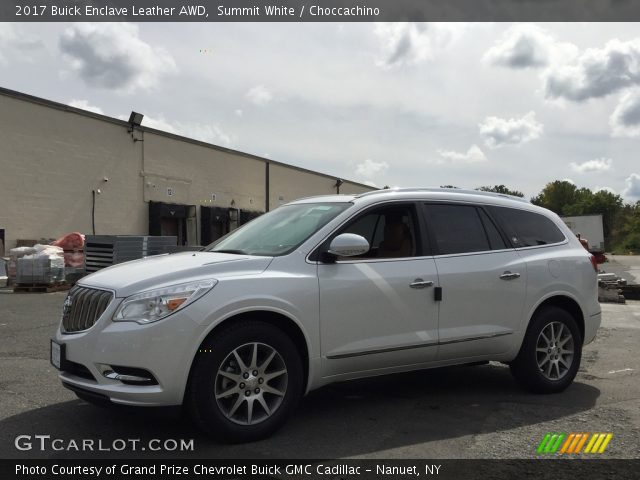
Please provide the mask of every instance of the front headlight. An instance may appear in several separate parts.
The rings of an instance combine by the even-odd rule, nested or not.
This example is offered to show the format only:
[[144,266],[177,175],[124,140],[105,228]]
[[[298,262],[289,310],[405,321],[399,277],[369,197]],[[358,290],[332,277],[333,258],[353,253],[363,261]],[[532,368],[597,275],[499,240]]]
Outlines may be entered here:
[[157,321],[168,316],[192,303],[213,288],[216,284],[217,280],[203,280],[144,292],[127,297],[118,308],[113,317],[113,321],[134,321],[140,324],[145,324]]

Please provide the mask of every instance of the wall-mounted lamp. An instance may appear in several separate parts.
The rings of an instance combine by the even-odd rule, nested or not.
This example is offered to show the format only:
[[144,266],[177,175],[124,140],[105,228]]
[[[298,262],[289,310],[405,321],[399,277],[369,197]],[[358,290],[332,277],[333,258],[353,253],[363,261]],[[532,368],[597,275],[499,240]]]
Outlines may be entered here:
[[338,195],[340,192],[340,186],[344,183],[342,179],[338,178],[336,180],[336,184],[333,186],[336,188]]
[[132,130],[136,127],[140,126],[144,116],[143,114],[132,111],[129,118],[129,121],[128,121],[131,126]]
[[132,138],[134,142],[143,141],[143,140],[134,136],[134,130],[140,126],[144,116],[143,114],[132,111],[129,118],[128,122],[130,126],[127,133],[130,133]]

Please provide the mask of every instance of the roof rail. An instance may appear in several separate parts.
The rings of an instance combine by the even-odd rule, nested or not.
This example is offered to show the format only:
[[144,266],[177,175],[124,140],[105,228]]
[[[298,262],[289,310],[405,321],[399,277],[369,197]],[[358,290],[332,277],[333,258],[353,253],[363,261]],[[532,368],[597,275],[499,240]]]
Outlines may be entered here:
[[406,193],[429,192],[445,192],[492,197],[497,198],[504,198],[518,201],[526,203],[531,203],[524,198],[506,194],[476,190],[472,190],[456,188],[419,187],[417,188],[391,188],[378,190],[362,193],[355,197],[359,198],[387,193]]

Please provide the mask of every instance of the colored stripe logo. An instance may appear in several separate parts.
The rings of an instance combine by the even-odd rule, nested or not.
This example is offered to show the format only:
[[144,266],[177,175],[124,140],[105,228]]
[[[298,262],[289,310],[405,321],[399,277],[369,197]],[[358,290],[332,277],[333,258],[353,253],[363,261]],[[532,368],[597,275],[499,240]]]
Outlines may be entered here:
[[577,454],[581,453],[592,454],[602,454],[606,449],[614,434],[608,433],[548,433],[544,436],[535,453],[542,454]]

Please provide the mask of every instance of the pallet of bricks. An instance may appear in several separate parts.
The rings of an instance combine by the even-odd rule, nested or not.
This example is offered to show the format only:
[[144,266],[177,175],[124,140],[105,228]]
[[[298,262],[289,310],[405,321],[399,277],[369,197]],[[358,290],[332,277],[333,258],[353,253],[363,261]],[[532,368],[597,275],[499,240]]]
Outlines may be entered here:
[[10,250],[10,262],[15,269],[15,284],[13,289],[15,293],[46,293],[69,289],[68,285],[65,281],[65,268],[64,253],[62,248],[50,245],[37,244],[32,247],[19,247]]
[[602,272],[598,274],[598,298],[599,302],[620,303],[626,303],[626,299],[622,291],[622,287],[626,286],[627,284],[626,280],[613,273]]

